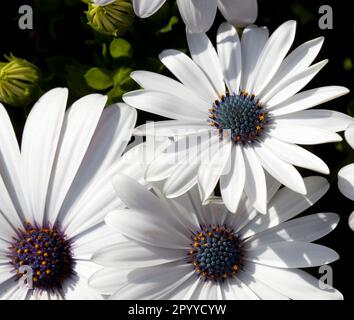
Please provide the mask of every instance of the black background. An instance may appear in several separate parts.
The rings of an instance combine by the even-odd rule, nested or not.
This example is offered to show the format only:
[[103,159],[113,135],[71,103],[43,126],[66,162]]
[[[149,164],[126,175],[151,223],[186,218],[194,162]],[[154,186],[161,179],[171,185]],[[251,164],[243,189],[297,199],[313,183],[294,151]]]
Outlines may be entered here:
[[[0,26],[0,56],[11,52],[20,57],[36,63],[44,73],[43,91],[58,86],[69,86],[72,100],[92,91],[84,84],[79,88],[67,79],[59,77],[51,71],[48,65],[48,57],[65,56],[90,66],[102,65],[100,58],[101,42],[87,25],[84,12],[88,6],[77,0],[48,0],[28,1],[13,0],[9,1],[1,1],[0,8],[1,13]],[[284,21],[294,19],[298,21],[297,35],[293,48],[308,40],[321,36],[326,38],[324,46],[316,62],[328,58],[330,62],[311,83],[309,87],[332,85],[344,85],[354,92],[354,68],[346,70],[343,66],[345,60],[350,59],[354,62],[354,1],[348,0],[327,1],[323,0],[282,1],[268,0],[259,0],[259,17],[256,24],[267,25],[271,32]],[[332,188],[322,200],[305,213],[336,212],[342,217],[336,230],[319,242],[336,250],[342,258],[333,264],[334,276],[334,286],[342,292],[346,300],[354,299],[354,249],[354,232],[349,230],[347,220],[349,215],[354,209],[354,203],[343,197],[339,192],[337,186],[337,172],[343,165],[354,162],[354,153],[345,142],[339,144],[328,144],[310,148],[329,165],[332,174],[328,177]],[[137,19],[134,25],[134,30],[126,34],[126,38],[130,40],[134,49],[134,69],[154,69],[145,61],[149,57],[157,57],[158,53],[164,49],[173,48],[186,50],[183,23],[179,22],[172,31],[164,35],[156,36],[155,30],[167,24],[170,13],[179,15],[173,3],[167,5],[157,16],[144,21]],[[34,10],[34,30],[20,30],[18,26],[18,7],[23,4],[30,4]],[[318,12],[319,7],[326,4],[332,6],[334,15],[334,30],[321,30],[318,25],[318,21],[321,16]],[[351,94],[320,107],[351,113],[354,117],[354,98]],[[26,110],[14,107],[6,106],[16,129],[20,140],[24,122],[30,107]],[[159,120],[160,118],[148,113],[139,112],[139,123],[143,123],[147,120]],[[211,39],[215,39],[216,30],[223,17],[218,13],[217,21],[209,33]],[[315,174],[304,170],[302,175],[306,176]],[[317,270],[310,271],[316,276]]]

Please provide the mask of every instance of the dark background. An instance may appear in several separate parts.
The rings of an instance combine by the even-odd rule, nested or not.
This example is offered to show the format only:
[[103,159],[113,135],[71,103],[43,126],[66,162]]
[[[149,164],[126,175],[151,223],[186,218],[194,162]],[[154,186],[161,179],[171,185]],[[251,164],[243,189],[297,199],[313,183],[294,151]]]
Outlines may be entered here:
[[[2,56],[11,52],[36,64],[43,72],[42,91],[58,86],[69,87],[71,101],[91,92],[97,91],[87,85],[84,75],[91,67],[99,67],[111,72],[122,66],[138,69],[166,72],[156,58],[162,50],[170,48],[186,50],[184,27],[174,3],[170,0],[158,14],[147,20],[136,19],[132,29],[124,35],[134,48],[132,58],[115,60],[103,53],[105,46],[109,45],[111,38],[98,35],[87,24],[85,13],[87,5],[77,0],[12,0],[2,2],[0,8],[1,12],[0,27],[0,61],[4,61]],[[328,58],[330,62],[308,86],[313,88],[318,86],[335,85],[347,86],[353,93],[354,79],[354,16],[354,1],[348,0],[327,1],[323,0],[282,1],[268,0],[259,0],[259,17],[256,24],[267,25],[271,32],[284,21],[294,19],[298,21],[297,35],[293,48],[308,40],[321,36],[327,38],[317,61]],[[334,274],[334,286],[342,292],[347,300],[354,299],[354,279],[353,275],[354,253],[354,232],[350,231],[347,221],[349,215],[354,209],[354,204],[339,193],[337,186],[337,172],[343,166],[354,161],[354,153],[345,142],[335,144],[328,144],[309,148],[329,164],[331,171],[329,178],[331,189],[322,200],[305,213],[332,212],[340,213],[341,221],[336,230],[319,242],[336,250],[342,258],[333,264]],[[34,11],[34,30],[21,30],[18,26],[18,7],[24,4],[30,4]],[[320,107],[349,113],[354,117],[354,97],[350,94]],[[15,127],[20,141],[24,122],[31,106],[25,109],[16,107],[6,106]],[[322,5],[329,5],[333,8],[334,20],[334,30],[321,30],[317,24],[321,15],[317,12]],[[149,120],[160,120],[157,116],[139,111],[139,124]],[[215,39],[216,30],[223,18],[218,12],[217,20],[209,33],[211,39]],[[180,20],[168,28],[171,16],[175,16]],[[110,97],[111,102],[120,101],[120,94]],[[130,83],[124,90],[134,89],[134,84]],[[315,174],[302,170],[304,176]],[[311,270],[313,274],[318,276],[317,270]]]

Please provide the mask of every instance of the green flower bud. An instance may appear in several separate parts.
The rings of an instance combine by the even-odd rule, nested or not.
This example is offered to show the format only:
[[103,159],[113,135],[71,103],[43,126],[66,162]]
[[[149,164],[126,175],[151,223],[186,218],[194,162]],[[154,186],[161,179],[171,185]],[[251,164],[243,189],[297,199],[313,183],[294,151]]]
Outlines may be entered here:
[[99,5],[92,3],[89,4],[88,12],[86,12],[89,24],[92,28],[100,33],[107,35],[120,36],[126,32],[129,29],[133,22],[135,17],[131,0],[117,0],[113,2],[106,5]]
[[4,55],[8,62],[0,62],[0,101],[13,106],[26,106],[38,98],[40,94],[40,90],[41,74],[39,69],[33,64],[23,59],[17,58],[11,54],[8,56]]

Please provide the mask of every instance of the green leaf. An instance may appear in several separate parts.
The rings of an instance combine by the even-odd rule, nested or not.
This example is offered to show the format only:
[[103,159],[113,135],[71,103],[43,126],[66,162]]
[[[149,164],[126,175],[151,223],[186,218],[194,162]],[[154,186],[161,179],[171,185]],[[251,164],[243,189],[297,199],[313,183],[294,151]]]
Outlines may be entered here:
[[104,90],[110,88],[113,84],[113,80],[110,74],[106,71],[102,69],[95,67],[87,71],[86,75],[85,73],[85,78],[88,85],[92,88],[98,90]]
[[176,16],[172,16],[170,19],[168,24],[164,27],[159,30],[158,33],[167,33],[171,31],[172,31],[173,27],[177,24],[178,24],[179,21],[177,17]]
[[115,58],[123,58],[121,57],[130,58],[132,55],[132,47],[130,43],[126,40],[121,38],[117,38],[112,41],[110,45],[110,52],[112,57]]

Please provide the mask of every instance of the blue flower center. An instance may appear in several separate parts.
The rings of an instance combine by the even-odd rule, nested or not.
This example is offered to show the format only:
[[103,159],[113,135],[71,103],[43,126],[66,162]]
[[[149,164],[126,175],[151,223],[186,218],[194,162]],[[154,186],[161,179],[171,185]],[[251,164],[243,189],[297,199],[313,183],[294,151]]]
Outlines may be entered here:
[[193,265],[196,272],[200,277],[206,280],[221,281],[229,277],[233,277],[238,271],[240,264],[242,255],[240,242],[239,240],[231,228],[210,225],[208,226],[202,226],[201,229],[192,235],[192,239],[191,248],[189,252],[189,257],[190,261]]
[[235,143],[240,143],[245,144],[254,142],[261,134],[267,121],[267,114],[263,105],[256,96],[247,93],[242,91],[238,94],[233,94],[224,96],[219,100],[215,101],[211,109],[210,108],[209,122],[212,126],[218,129],[221,137],[230,136],[231,134],[231,140]]
[[21,268],[25,266],[31,268],[33,287],[42,290],[51,290],[60,289],[64,281],[73,274],[74,261],[72,255],[71,243],[61,231],[56,228],[44,228],[35,227],[27,222],[24,229],[19,231],[18,237],[14,239],[12,246],[12,263],[19,278],[23,275]]

